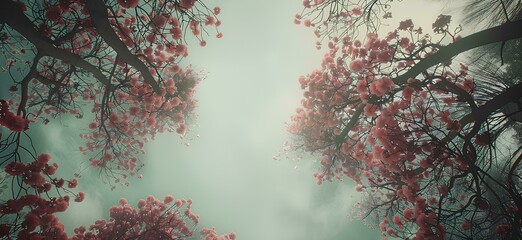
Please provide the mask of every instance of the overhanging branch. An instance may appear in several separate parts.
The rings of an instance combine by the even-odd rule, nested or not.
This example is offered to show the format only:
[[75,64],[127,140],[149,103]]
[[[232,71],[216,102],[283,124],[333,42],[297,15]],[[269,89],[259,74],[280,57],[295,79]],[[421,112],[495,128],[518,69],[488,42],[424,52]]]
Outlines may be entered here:
[[160,89],[159,86],[150,72],[148,67],[136,56],[130,52],[125,43],[121,41],[117,34],[114,31],[110,24],[108,15],[107,8],[103,0],[91,0],[85,1],[85,5],[89,12],[92,20],[92,24],[100,35],[105,41],[108,45],[112,47],[121,58],[124,61],[135,68],[140,72],[144,79],[144,81],[150,85],[156,93],[160,93]]
[[454,43],[441,48],[434,54],[420,61],[411,68],[405,73],[393,79],[393,82],[398,85],[406,83],[409,78],[414,78],[420,74],[425,70],[435,65],[446,61],[459,54],[474,48],[498,42],[503,42],[514,39],[522,38],[522,20],[517,20],[519,21],[510,22],[475,33],[465,37]]
[[72,53],[58,48],[53,45],[51,40],[43,36],[38,32],[36,27],[22,11],[18,4],[9,0],[0,1],[0,23],[5,23],[15,30],[19,33],[35,46],[42,55],[59,59],[73,66],[84,69],[94,75],[96,79],[105,85],[110,85],[109,81],[103,73],[95,66],[83,59],[78,55]]

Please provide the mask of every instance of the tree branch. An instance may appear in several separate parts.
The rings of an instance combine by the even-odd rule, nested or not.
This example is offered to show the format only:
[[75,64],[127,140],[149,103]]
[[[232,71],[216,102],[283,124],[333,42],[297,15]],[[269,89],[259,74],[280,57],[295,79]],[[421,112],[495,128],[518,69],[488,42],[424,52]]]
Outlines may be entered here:
[[356,110],[352,116],[350,120],[345,127],[341,133],[337,136],[335,140],[338,144],[343,143],[350,130],[354,127],[357,122],[358,122],[359,118],[363,112],[366,105],[367,104],[361,104]]
[[475,33],[465,37],[454,43],[441,48],[434,54],[420,61],[405,73],[393,79],[393,82],[398,85],[406,83],[409,78],[414,78],[420,74],[425,70],[435,65],[446,61],[453,57],[468,50],[489,44],[498,42],[502,42],[513,39],[522,38],[522,20],[517,20],[519,21],[510,22]]
[[131,53],[127,47],[120,39],[116,33],[115,33],[110,24],[108,15],[107,8],[103,0],[88,0],[90,1],[85,1],[85,5],[89,12],[90,13],[93,25],[97,31],[107,44],[112,47],[121,58],[123,60],[127,63],[135,68],[140,72],[144,79],[144,81],[150,85],[156,93],[160,94],[160,90],[159,86],[149,71],[149,68],[139,59],[135,55]]
[[[518,102],[522,97],[522,82],[519,83],[511,87],[505,91],[494,97],[483,105],[478,107],[470,113],[461,118],[459,121],[462,127],[474,121],[479,124],[482,124],[487,118],[490,115],[497,110],[501,108],[510,102]],[[443,140],[443,142],[450,142],[453,138],[457,136],[457,132],[453,132],[446,136]]]
[[22,11],[18,4],[9,0],[0,2],[0,23],[5,23],[18,32],[36,47],[42,55],[59,59],[71,65],[85,70],[93,74],[96,79],[105,85],[110,85],[109,81],[103,73],[95,66],[91,64],[77,55],[58,48],[53,45],[51,40],[43,36],[38,32],[36,27],[26,15]]
[[42,58],[42,56],[39,52],[34,58],[31,66],[28,73],[27,74],[24,78],[21,83],[21,98],[17,111],[17,115],[21,116],[25,118],[26,116],[26,112],[25,108],[27,104],[28,97],[28,87],[30,80],[34,78],[37,72],[36,69],[40,59]]

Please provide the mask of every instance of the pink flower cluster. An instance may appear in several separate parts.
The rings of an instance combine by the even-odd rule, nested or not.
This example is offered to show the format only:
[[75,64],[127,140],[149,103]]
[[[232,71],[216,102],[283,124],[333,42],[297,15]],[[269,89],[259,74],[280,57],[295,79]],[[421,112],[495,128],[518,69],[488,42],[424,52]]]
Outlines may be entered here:
[[[55,48],[73,55],[83,62],[84,66],[89,65],[91,70],[76,67],[53,56],[42,56],[33,63],[25,60],[26,56],[13,60],[11,64],[24,64],[25,69],[34,64],[34,75],[25,87],[15,85],[11,90],[29,89],[23,111],[24,116],[32,116],[47,123],[58,115],[68,113],[80,118],[84,117],[83,105],[94,103],[91,111],[97,118],[88,124],[89,133],[81,135],[88,141],[80,150],[84,153],[93,152],[96,157],[89,160],[92,166],[106,169],[110,179],[119,182],[138,171],[142,165],[135,155],[142,153],[144,144],[155,137],[158,132],[176,132],[183,137],[188,130],[187,125],[196,104],[193,95],[195,87],[201,78],[189,68],[183,70],[178,63],[189,54],[184,35],[189,30],[205,45],[205,34],[211,32],[210,28],[217,30],[221,23],[217,16],[222,11],[218,7],[210,9],[200,2],[194,0],[172,1],[155,1],[119,0],[107,5],[108,23],[116,35],[112,42],[104,35],[97,32],[99,26],[94,27],[92,17],[83,1],[36,2],[23,8],[44,9],[45,19],[35,18],[33,23],[46,39],[61,39],[58,33],[67,33],[67,39],[53,42]],[[28,128],[29,120],[10,112],[7,101],[2,101],[0,108],[0,125],[20,133]],[[26,49],[14,49],[13,53],[25,53]],[[117,52],[124,52],[132,56],[123,58]],[[123,45],[113,44],[120,39]],[[7,35],[7,41],[16,36]],[[221,38],[222,34],[218,32],[216,37]],[[99,75],[94,74],[99,69]]]
[[[15,236],[19,239],[67,239],[67,235],[64,230],[64,226],[54,214],[60,212],[66,211],[69,205],[70,196],[50,197],[48,193],[54,188],[59,191],[63,191],[65,180],[50,177],[56,172],[58,166],[56,163],[50,164],[51,156],[48,154],[40,154],[36,160],[28,164],[17,162],[11,162],[5,167],[5,172],[12,177],[21,179],[22,184],[20,187],[26,190],[25,194],[9,200],[0,206],[0,216],[5,216],[18,215],[22,218],[15,217],[16,221],[7,221],[0,225],[0,237],[6,237],[10,239]],[[84,197],[84,193],[80,192],[74,200],[78,202],[82,201]]]
[[[91,166],[112,171],[115,183],[119,183],[131,176],[135,176],[141,165],[136,155],[144,152],[144,145],[159,133],[176,131],[182,137],[187,131],[186,123],[197,103],[193,96],[196,85],[199,81],[199,76],[190,69],[186,70],[174,73],[165,81],[165,85],[161,87],[160,95],[156,94],[149,85],[140,83],[136,77],[131,80],[132,86],[129,93],[122,92],[116,93],[115,100],[107,103],[112,108],[110,116],[98,115],[96,119],[89,124],[91,133],[80,135],[87,140],[86,147],[79,148],[84,154],[101,152],[100,158],[90,158]],[[102,114],[103,110],[101,104],[95,104],[93,111]]]
[[433,31],[436,33],[441,33],[446,31],[451,20],[451,16],[447,15],[439,15],[436,20],[432,25]]
[[21,132],[27,130],[29,125],[29,120],[15,114],[9,110],[9,104],[7,101],[3,100],[0,99],[0,125],[5,127],[12,131],[17,132]]
[[[139,200],[137,204],[137,208],[133,208],[124,197],[119,201],[120,205],[111,207],[110,212],[110,220],[98,220],[87,229],[83,226],[75,229],[75,234],[72,238],[73,240],[88,239],[109,239],[116,235],[126,239],[185,239],[194,235],[194,230],[200,218],[191,211],[192,200],[176,199],[168,194],[163,201],[159,200],[152,196]],[[231,233],[223,236],[218,236],[214,230],[203,229],[201,239],[231,240],[235,239],[235,233]]]
[[223,235],[219,235],[214,228],[203,228],[200,232],[201,236],[202,234],[201,240],[235,240],[236,238],[236,234],[232,232],[232,233],[225,234]]
[[[347,177],[355,181],[357,191],[365,193],[372,202],[366,208],[384,215],[380,226],[384,236],[388,236],[418,239],[444,239],[448,227],[439,221],[439,209],[469,213],[473,207],[466,208],[473,191],[469,189],[456,198],[456,191],[445,176],[469,172],[470,164],[455,146],[441,140],[455,134],[466,134],[460,121],[448,111],[456,101],[467,94],[471,95],[476,87],[472,78],[467,75],[467,67],[463,65],[454,69],[441,68],[427,69],[426,73],[404,80],[397,77],[411,69],[417,62],[434,54],[439,48],[432,47],[433,39],[422,34],[422,29],[415,29],[412,20],[404,20],[397,29],[381,37],[373,33],[367,34],[364,42],[340,31],[329,31],[328,53],[322,58],[321,69],[313,70],[309,75],[299,77],[299,82],[304,90],[302,101],[287,129],[299,138],[294,147],[312,153],[319,158],[321,170],[313,174],[318,184],[335,179],[342,180]],[[335,23],[349,24],[340,16],[355,16],[355,12],[341,13],[336,14],[335,22],[322,24],[320,29],[335,29]],[[312,26],[315,22],[307,20],[315,11],[311,1],[305,1],[305,5],[310,5],[312,13],[297,14],[296,21]],[[475,137],[477,144],[487,145],[489,140],[486,132]],[[443,27],[449,23],[449,16],[441,16],[437,21],[437,26]],[[397,211],[397,206],[405,207],[403,212]],[[478,208],[484,212],[487,207]]]

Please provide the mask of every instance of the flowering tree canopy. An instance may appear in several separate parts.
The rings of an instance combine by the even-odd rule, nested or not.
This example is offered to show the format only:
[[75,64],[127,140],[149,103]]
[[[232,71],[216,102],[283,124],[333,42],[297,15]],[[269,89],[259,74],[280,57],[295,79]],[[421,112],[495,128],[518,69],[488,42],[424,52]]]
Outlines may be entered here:
[[0,6],[2,10],[0,21],[2,25],[0,46],[7,62],[3,70],[12,80],[11,90],[14,97],[9,100],[2,100],[2,125],[15,132],[20,132],[28,128],[30,122],[48,122],[50,118],[62,114],[72,114],[80,118],[85,115],[83,106],[90,106],[94,118],[88,126],[88,132],[81,135],[87,142],[80,150],[91,157],[90,163],[107,177],[118,181],[136,173],[142,165],[136,155],[143,152],[143,145],[159,132],[174,131],[181,135],[185,135],[187,122],[195,105],[194,88],[202,77],[189,68],[183,69],[178,63],[189,54],[185,35],[194,35],[204,47],[209,28],[217,29],[220,23],[216,16],[221,12],[219,8],[210,9],[200,1],[69,1],[3,1]]
[[[469,239],[493,237],[508,239],[521,239],[522,199],[521,172],[522,149],[519,142],[511,152],[502,154],[499,149],[501,134],[521,122],[522,84],[518,75],[505,81],[501,60],[493,63],[497,65],[493,75],[487,75],[483,65],[462,62],[454,57],[466,51],[494,43],[504,43],[521,38],[520,2],[506,5],[501,1],[487,1],[502,21],[491,27],[463,37],[458,35],[460,27],[452,30],[450,15],[439,15],[432,25],[433,34],[427,34],[410,19],[402,20],[396,29],[386,34],[380,32],[381,22],[392,17],[393,1],[362,0],[358,1],[304,0],[304,11],[296,15],[295,22],[313,28],[318,38],[317,48],[327,41],[327,52],[322,60],[321,68],[299,79],[305,95],[288,129],[298,137],[295,147],[311,153],[320,158],[321,170],[314,174],[319,184],[326,180],[352,178],[357,184],[357,190],[366,194],[366,199],[360,203],[368,215],[373,214],[379,219],[383,237],[391,236],[406,239]],[[501,48],[500,59],[506,54]],[[521,62],[502,62],[511,65]]]
[[[147,199],[141,199],[138,203],[137,208],[132,208],[125,198],[120,199],[120,205],[111,207],[110,212],[110,221],[98,220],[87,229],[82,226],[74,230],[76,234],[71,240],[92,239],[188,239],[194,236],[194,227],[199,223],[199,217],[191,211],[192,200],[178,199],[176,200],[168,194],[162,202],[150,195]],[[234,240],[236,237],[235,233],[231,233],[219,236],[213,229],[204,229],[200,231],[201,239],[210,240]]]
[[[221,23],[218,19],[220,7],[209,8],[200,0],[162,0],[156,1],[122,0],[8,0],[0,2],[0,45],[2,58],[3,86],[8,86],[12,97],[0,100],[0,165],[7,175],[1,182],[11,183],[12,190],[8,199],[0,199],[0,237],[7,239],[67,239],[64,226],[53,213],[66,211],[71,196],[80,203],[86,195],[82,192],[74,193],[70,189],[77,187],[78,179],[65,180],[54,176],[59,164],[50,162],[50,154],[39,154],[32,142],[30,129],[33,124],[46,124],[57,117],[69,114],[79,118],[86,116],[92,118],[80,136],[86,141],[79,151],[89,156],[89,162],[110,185],[127,184],[129,176],[136,176],[142,164],[137,155],[143,152],[144,144],[161,132],[175,132],[181,136],[186,134],[187,124],[196,105],[194,97],[195,86],[203,78],[189,67],[180,66],[181,60],[188,56],[187,40],[191,35],[204,47],[208,36],[223,37],[218,28]],[[78,232],[75,238],[100,239],[112,239],[111,234],[123,234],[127,236],[146,236],[149,240],[166,234],[175,239],[191,236],[197,219],[187,205],[185,214],[194,224],[185,226],[185,220],[177,218],[182,203],[169,206],[170,201],[160,204],[154,199],[135,210],[124,204],[111,210],[111,220],[102,226],[98,222],[88,231]],[[122,214],[137,213],[132,226],[122,225]],[[233,239],[234,235],[218,236],[214,230],[204,228],[205,236]]]
[[[62,239],[67,239],[67,235],[64,230],[64,226],[54,213],[66,211],[69,205],[70,195],[75,196],[74,202],[82,202],[85,196],[83,192],[73,193],[69,190],[77,186],[77,180],[67,180],[53,177],[57,170],[58,164],[54,163],[50,164],[51,156],[48,154],[41,154],[33,161],[29,163],[15,162],[11,162],[5,167],[5,171],[9,177],[14,178],[21,187],[13,198],[8,200],[4,203],[0,204],[0,236],[3,239],[13,239],[13,237],[20,239],[47,239],[51,238]],[[53,189],[61,194],[55,197],[49,197]]]

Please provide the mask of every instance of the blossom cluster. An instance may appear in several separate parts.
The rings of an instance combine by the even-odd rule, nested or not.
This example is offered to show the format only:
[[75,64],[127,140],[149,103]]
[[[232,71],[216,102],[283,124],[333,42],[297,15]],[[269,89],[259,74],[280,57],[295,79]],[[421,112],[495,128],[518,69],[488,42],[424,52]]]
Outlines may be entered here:
[[[74,179],[69,181],[59,178],[52,177],[55,173],[58,167],[56,163],[50,164],[51,156],[45,153],[39,155],[35,160],[29,163],[13,162],[9,163],[5,168],[5,172],[10,176],[21,181],[19,188],[12,191],[24,191],[25,194],[17,194],[2,204],[0,204],[0,218],[6,219],[0,226],[0,237],[4,237],[11,238],[15,236],[19,239],[68,239],[64,230],[64,226],[55,214],[66,211],[69,206],[70,195],[52,197],[51,190],[55,189],[59,192],[70,192],[69,189],[77,187]],[[85,198],[84,192],[79,192],[73,201],[80,202]],[[10,218],[10,216],[22,215],[21,221],[16,221],[17,218]],[[12,222],[8,219],[16,219]],[[67,188],[64,186],[67,181]]]
[[[132,207],[124,197],[119,200],[120,205],[111,207],[110,212],[110,220],[98,220],[92,225],[88,229],[84,227],[79,227],[74,230],[75,234],[72,238],[73,240],[90,239],[111,239],[116,236],[126,239],[185,239],[194,236],[194,230],[199,221],[199,217],[193,213],[191,209],[192,201],[189,199],[175,199],[172,195],[167,195],[162,201],[152,196],[139,200],[136,209]],[[210,240],[235,240],[235,233],[231,233],[221,236],[217,235],[215,230],[204,228],[201,232],[201,239]]]
[[[418,64],[436,54],[442,47],[442,41],[422,33],[422,28],[416,28],[411,18],[401,22],[397,29],[381,36],[370,31],[362,38],[356,38],[357,31],[324,31],[336,24],[356,29],[345,19],[351,17],[358,19],[355,13],[336,12],[326,23],[315,25],[316,32],[328,34],[328,51],[322,59],[321,68],[299,78],[299,82],[304,90],[301,104],[288,127],[288,131],[299,137],[295,147],[312,153],[320,159],[321,170],[313,174],[319,184],[336,179],[342,180],[347,177],[355,181],[357,191],[365,193],[371,201],[360,206],[381,216],[380,228],[384,236],[420,239],[443,239],[455,226],[446,223],[459,221],[469,223],[471,218],[480,219],[493,208],[485,197],[471,188],[455,187],[470,184],[465,177],[451,177],[472,175],[477,159],[474,147],[489,147],[493,137],[489,132],[472,133],[468,120],[470,110],[455,110],[478,107],[473,96],[476,86],[465,65],[442,62],[426,68],[424,72],[404,78]],[[336,4],[350,4],[327,1],[313,4],[305,0],[305,8],[311,9],[307,16],[314,16],[314,11],[320,12]],[[432,26],[435,33],[448,32],[450,16],[440,15]],[[497,207],[499,212],[509,212],[515,203],[506,202]],[[506,233],[505,226],[496,224],[498,234]],[[305,18],[304,25],[315,27],[313,22]],[[469,229],[469,224],[463,224],[460,231]],[[353,8],[358,6],[344,6],[343,10]],[[303,16],[298,15],[296,19],[299,24]],[[459,212],[460,216],[448,213],[447,212]]]
[[9,104],[7,101],[0,99],[0,126],[6,127],[7,128],[12,131],[17,132],[21,132],[28,129],[29,125],[29,120],[25,119],[21,116],[17,115],[9,110]]

